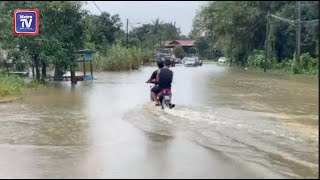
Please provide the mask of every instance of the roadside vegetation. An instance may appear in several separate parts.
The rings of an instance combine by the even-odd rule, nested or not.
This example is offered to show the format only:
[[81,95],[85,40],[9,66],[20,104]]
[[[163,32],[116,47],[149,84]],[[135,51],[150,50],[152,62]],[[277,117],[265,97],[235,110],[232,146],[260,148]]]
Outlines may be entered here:
[[[8,51],[6,60],[10,59],[16,63],[23,62],[35,67],[36,80],[40,80],[46,78],[46,73],[40,71],[50,64],[55,68],[55,78],[61,78],[64,73],[70,70],[72,62],[76,59],[74,51],[85,49],[91,49],[97,52],[95,56],[96,68],[100,70],[127,70],[138,69],[143,63],[147,63],[154,60],[155,50],[160,45],[160,41],[172,39],[186,38],[181,35],[180,29],[176,27],[174,23],[169,23],[156,19],[149,23],[132,26],[128,34],[122,29],[125,29],[118,14],[111,15],[109,12],[103,12],[99,15],[94,15],[83,9],[83,4],[93,2],[67,1],[61,2],[45,1],[41,2],[35,1],[4,1],[0,3],[1,18],[0,16],[0,48]],[[15,36],[12,32],[13,23],[12,18],[12,12],[16,9],[33,9],[35,8],[40,11],[40,17],[41,21],[40,32],[39,36]],[[130,22],[132,25],[136,22]]]
[[143,64],[148,62],[153,59],[152,58],[152,54],[150,52],[138,47],[132,47],[127,49],[127,48],[117,44],[109,46],[108,46],[103,49],[99,54],[94,57],[94,68],[95,70],[106,71],[113,71],[134,70],[139,69]]
[[269,36],[266,37],[267,16],[268,12],[273,15],[284,19],[293,21],[297,19],[297,9],[298,5],[296,1],[215,1],[205,3],[198,11],[193,21],[193,28],[189,36],[196,39],[195,45],[200,55],[203,59],[213,59],[218,60],[219,57],[224,56],[229,59],[229,64],[235,66],[254,68],[263,68],[265,56],[265,43],[267,38],[268,42],[267,70],[275,69],[298,74],[304,74],[317,75],[319,64],[319,35],[318,12],[319,2],[313,1],[301,1],[301,19],[303,22],[301,25],[301,54],[300,58],[295,59],[296,43],[296,26],[278,19],[271,17],[269,23]]
[[31,91],[47,87],[48,85],[49,84],[45,85],[44,84],[34,81],[32,81],[26,82],[25,79],[19,77],[15,75],[9,75],[5,73],[0,73],[0,102],[4,101],[3,98],[6,97],[11,97],[16,98],[22,96]]
[[[160,41],[172,39],[187,38],[181,35],[180,29],[176,27],[174,23],[163,22],[158,18],[149,23],[132,26],[128,34],[124,31],[125,27],[122,23],[119,15],[103,12],[99,15],[94,15],[82,8],[84,4],[93,2],[69,1],[63,1],[59,2],[49,1],[2,1],[0,4],[0,72],[4,71],[8,73],[8,67],[13,71],[29,71],[29,68],[33,68],[34,82],[28,83],[23,79],[18,77],[1,74],[0,91],[0,96],[7,96],[15,94],[20,94],[33,87],[47,82],[47,69],[54,69],[54,78],[61,79],[64,74],[71,70],[73,63],[77,58],[75,54],[76,50],[90,49],[95,51],[93,62],[93,68],[98,71],[122,71],[139,69],[144,64],[149,63],[154,61],[155,49],[160,47]],[[40,33],[36,36],[15,36],[12,31],[13,23],[12,14],[15,9],[38,9],[40,14]],[[75,67],[80,70],[83,67]],[[136,22],[129,22],[133,24]]]

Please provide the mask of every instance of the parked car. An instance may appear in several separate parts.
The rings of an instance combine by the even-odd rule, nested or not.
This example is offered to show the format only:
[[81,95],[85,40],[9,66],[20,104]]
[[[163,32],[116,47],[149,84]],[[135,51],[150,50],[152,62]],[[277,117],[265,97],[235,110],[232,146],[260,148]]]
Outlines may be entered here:
[[195,58],[187,58],[184,63],[184,66],[187,67],[197,67],[197,63]]
[[184,57],[181,61],[182,65],[183,64],[190,58],[188,57]]
[[218,63],[226,63],[227,62],[227,58],[225,57],[221,57],[218,59]]
[[181,64],[182,62],[183,61],[179,58],[176,58],[175,61],[176,64]]

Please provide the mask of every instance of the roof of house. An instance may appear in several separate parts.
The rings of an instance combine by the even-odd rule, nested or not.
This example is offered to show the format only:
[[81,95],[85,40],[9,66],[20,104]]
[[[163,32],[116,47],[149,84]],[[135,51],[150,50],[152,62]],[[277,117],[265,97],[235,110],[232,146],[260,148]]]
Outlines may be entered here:
[[194,44],[195,40],[175,40],[171,41],[164,41],[164,45],[167,46],[179,46],[177,45],[184,46],[194,46]]

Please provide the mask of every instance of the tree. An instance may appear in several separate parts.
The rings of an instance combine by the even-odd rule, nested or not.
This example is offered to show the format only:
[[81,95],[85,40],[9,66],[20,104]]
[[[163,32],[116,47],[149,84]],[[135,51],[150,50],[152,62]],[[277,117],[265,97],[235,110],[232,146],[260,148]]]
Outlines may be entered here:
[[185,56],[185,53],[182,47],[183,46],[176,46],[175,48],[174,46],[173,52],[175,56],[176,57],[177,57],[181,59]]
[[186,35],[180,35],[180,38],[178,39],[184,40],[188,39]]
[[201,37],[197,39],[194,44],[195,47],[198,51],[199,55],[201,58],[205,58],[209,56],[210,50],[210,43],[208,39],[209,38],[203,37]]
[[152,21],[152,29],[151,30],[153,34],[160,34],[160,32],[162,29],[163,21],[159,21],[161,20],[158,18]]
[[[133,38],[129,37],[128,42],[128,46],[129,48],[134,47],[141,47],[142,45],[141,41],[137,38]],[[124,38],[118,38],[115,42],[115,43],[120,45],[122,46],[126,46],[126,38],[122,37]]]
[[192,29],[190,32],[188,36],[190,38],[195,39],[200,37],[203,31],[202,22],[203,24],[202,16],[201,12],[197,11],[196,14],[197,15],[193,18]]
[[150,24],[143,24],[142,26],[133,28],[131,32],[130,31],[129,36],[138,38],[142,43],[144,41],[147,40],[147,35],[149,34],[153,34],[151,33],[152,27],[152,25]]
[[90,15],[86,17],[88,19],[87,22],[91,27],[87,27],[90,29],[89,35],[91,38],[89,41],[93,42],[98,49],[99,49],[103,46],[111,44],[118,38],[121,36],[121,28],[122,24],[120,20],[120,18],[117,14],[112,16],[108,13],[104,11],[101,15],[97,16]]
[[[295,2],[285,1],[254,1],[249,2],[225,1],[214,1],[206,4],[199,9],[193,21],[193,28],[188,37],[198,38],[202,35],[208,38],[217,50],[225,53],[225,55],[232,59],[238,64],[245,65],[248,57],[256,49],[264,49],[266,29],[266,15],[269,10],[271,14],[274,14],[288,19],[295,20]],[[280,62],[287,57],[291,58],[295,50],[295,31],[294,27],[285,23],[272,19],[270,26],[270,33],[268,38],[270,42],[270,47],[273,57],[278,57]],[[315,35],[318,33],[318,26],[315,24],[302,26],[301,33],[301,42],[303,42],[302,50],[315,56],[316,48],[319,36]],[[318,2],[313,2],[303,2],[302,15],[304,21],[307,20],[317,19],[317,14]]]
[[161,34],[163,38],[161,39],[166,40],[172,40],[179,39],[181,32],[180,28],[178,28],[174,25],[176,24],[170,23],[163,23],[161,29],[162,29]]
[[133,30],[131,31],[129,36],[138,38],[142,43],[142,46],[146,48],[154,47],[157,44],[159,44],[161,38],[161,41],[179,39],[180,37],[181,32],[180,28],[177,28],[174,23],[161,22],[159,18],[154,20],[151,24],[143,24],[142,26],[133,28]]
[[[5,32],[8,33],[1,37],[6,44],[6,48],[12,51],[19,45],[19,51],[23,52],[25,51],[31,56],[31,64],[35,67],[37,80],[40,80],[40,66],[42,66],[42,79],[44,79],[46,74],[45,69],[47,63],[52,62],[55,66],[55,77],[62,77],[64,71],[70,67],[71,63],[74,59],[74,51],[83,48],[84,28],[82,18],[86,12],[81,9],[82,2],[77,1],[53,2],[55,1],[42,2],[34,1],[10,2],[12,1],[4,3],[3,9],[6,15],[11,15],[13,10],[18,8],[31,9],[35,8],[39,10],[41,22],[40,25],[40,32],[38,36],[14,36],[12,32]],[[11,25],[10,20],[4,24]]]

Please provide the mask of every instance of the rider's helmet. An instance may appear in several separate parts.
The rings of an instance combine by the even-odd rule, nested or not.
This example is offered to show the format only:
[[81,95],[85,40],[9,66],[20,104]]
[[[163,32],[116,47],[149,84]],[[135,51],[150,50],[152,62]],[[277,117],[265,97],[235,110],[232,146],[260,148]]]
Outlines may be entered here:
[[164,65],[169,66],[171,65],[171,60],[170,59],[166,59],[164,62]]
[[164,66],[164,65],[163,61],[159,60],[161,61],[157,61],[157,65],[159,69],[163,68]]

